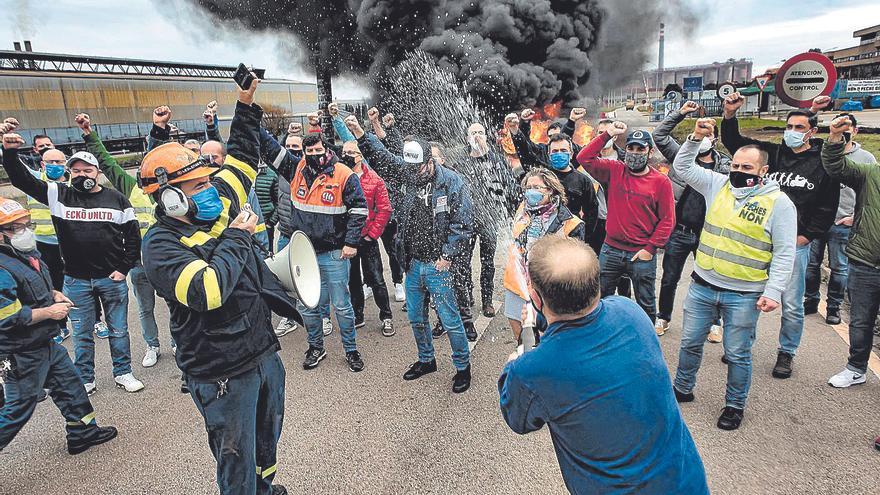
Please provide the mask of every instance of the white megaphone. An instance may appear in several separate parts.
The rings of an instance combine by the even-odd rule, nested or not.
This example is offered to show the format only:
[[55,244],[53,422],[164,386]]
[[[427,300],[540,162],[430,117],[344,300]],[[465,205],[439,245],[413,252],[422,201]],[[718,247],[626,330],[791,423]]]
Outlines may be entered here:
[[302,231],[295,231],[292,236],[289,243],[282,250],[265,260],[268,267],[278,278],[290,295],[295,298],[308,308],[313,309],[317,307],[320,299],[321,281],[319,267],[315,252],[309,239]]

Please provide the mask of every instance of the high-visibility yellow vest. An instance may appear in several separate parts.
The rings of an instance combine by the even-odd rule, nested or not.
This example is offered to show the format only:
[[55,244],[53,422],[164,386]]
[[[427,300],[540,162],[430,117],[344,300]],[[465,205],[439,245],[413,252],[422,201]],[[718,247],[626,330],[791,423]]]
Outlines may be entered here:
[[765,228],[777,200],[783,193],[779,190],[747,199],[740,207],[736,207],[736,199],[731,191],[729,183],[717,193],[708,210],[702,231],[696,259],[697,265],[706,270],[712,270],[719,274],[732,279],[754,282],[768,280],[773,247],[771,236],[766,233]]
[[[54,237],[56,233],[53,225],[49,208],[28,195],[27,200],[28,209],[30,210],[31,218],[35,225],[35,236]],[[39,178],[44,182],[49,182],[46,174],[44,170]]]
[[145,194],[141,188],[137,187],[133,187],[128,198],[134,210],[139,223],[139,227],[142,238],[152,224],[156,222],[155,213],[155,207],[149,197]]

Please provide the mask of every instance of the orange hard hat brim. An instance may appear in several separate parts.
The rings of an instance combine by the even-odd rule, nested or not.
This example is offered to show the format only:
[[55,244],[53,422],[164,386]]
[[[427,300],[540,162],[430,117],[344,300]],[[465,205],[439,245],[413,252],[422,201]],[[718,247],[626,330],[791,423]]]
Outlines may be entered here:
[[[210,176],[219,171],[219,167],[200,167],[182,176],[169,181],[168,184],[179,184],[187,181]],[[145,194],[151,194],[157,191],[161,187],[157,184],[152,184],[143,189]]]
[[0,225],[5,225],[16,221],[20,219],[30,217],[30,211],[26,209],[23,209],[8,215],[0,215]]

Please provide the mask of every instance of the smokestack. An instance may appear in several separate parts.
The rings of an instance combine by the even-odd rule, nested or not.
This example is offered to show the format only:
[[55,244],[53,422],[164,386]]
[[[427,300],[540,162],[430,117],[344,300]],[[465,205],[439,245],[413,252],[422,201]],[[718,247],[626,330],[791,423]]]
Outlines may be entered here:
[[664,67],[664,36],[665,24],[661,22],[660,26],[659,37],[659,44],[658,67],[658,71],[663,71]]
[[17,41],[16,40],[13,44],[14,46],[14,50],[19,52],[22,51],[21,43]]
[[323,134],[330,140],[334,134],[332,123],[332,119],[326,107],[333,101],[332,92],[332,79],[330,67],[328,65],[318,63],[318,56],[313,56],[313,64],[316,69],[317,95],[318,97],[318,108],[324,111],[321,120],[321,126]]
[[32,48],[31,41],[29,40],[24,40],[24,51],[28,52],[32,52]]

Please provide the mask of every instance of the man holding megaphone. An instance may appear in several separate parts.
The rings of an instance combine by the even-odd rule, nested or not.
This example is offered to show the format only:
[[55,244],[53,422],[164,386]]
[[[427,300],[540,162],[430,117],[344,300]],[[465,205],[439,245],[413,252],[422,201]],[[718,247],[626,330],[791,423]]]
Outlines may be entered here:
[[259,164],[259,127],[263,109],[253,103],[258,80],[254,78],[238,95],[225,161],[219,169],[206,157],[202,157],[175,142],[160,145],[145,156],[139,174],[140,187],[156,201],[156,222],[143,238],[143,262],[148,279],[169,305],[171,332],[177,344],[176,362],[183,372],[193,400],[205,420],[211,450],[217,462],[217,481],[221,494],[237,493],[280,494],[288,491],[272,483],[276,469],[276,446],[281,433],[284,410],[285,369],[276,351],[281,350],[271,322],[271,312],[301,321],[294,301],[265,263],[260,250],[251,239],[258,220],[246,201]]

